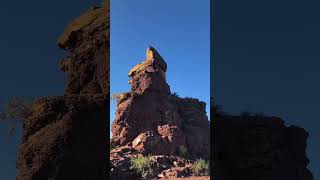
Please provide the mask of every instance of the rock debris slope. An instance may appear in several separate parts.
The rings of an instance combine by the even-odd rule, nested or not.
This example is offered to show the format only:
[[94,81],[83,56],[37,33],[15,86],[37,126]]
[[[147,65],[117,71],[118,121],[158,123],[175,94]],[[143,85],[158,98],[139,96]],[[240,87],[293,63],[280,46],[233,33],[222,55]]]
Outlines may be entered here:
[[[186,147],[189,158],[203,158],[208,159],[210,152],[210,131],[209,122],[205,110],[205,103],[193,98],[181,98],[174,94],[170,94],[170,87],[166,81],[166,77],[167,65],[165,61],[153,47],[148,47],[146,54],[146,60],[132,68],[127,75],[130,77],[131,92],[116,94],[117,104],[116,116],[112,124],[112,134],[111,145],[119,148],[112,150],[110,155],[112,167],[112,172],[113,178],[129,178],[129,159],[134,155],[155,155],[155,159],[159,158],[168,163],[168,168],[157,169],[160,176],[179,176],[182,171],[188,171],[184,168],[193,163],[182,160],[177,160],[179,153],[179,148]],[[173,161],[182,162],[185,167],[175,170],[171,169],[173,173],[165,173],[166,169],[169,172]]]
[[58,45],[62,48],[68,51],[69,55],[61,60],[60,67],[67,75],[67,84],[64,96],[46,97],[39,98],[32,106],[30,114],[25,120],[23,124],[23,135],[17,162],[18,173],[17,180],[52,180],[81,179],[99,180],[108,178],[106,176],[107,157],[105,153],[107,150],[106,143],[107,141],[106,132],[107,117],[105,105],[107,104],[106,99],[109,95],[109,16],[109,2],[105,2],[101,7],[93,7],[81,16],[72,22],[58,40]]

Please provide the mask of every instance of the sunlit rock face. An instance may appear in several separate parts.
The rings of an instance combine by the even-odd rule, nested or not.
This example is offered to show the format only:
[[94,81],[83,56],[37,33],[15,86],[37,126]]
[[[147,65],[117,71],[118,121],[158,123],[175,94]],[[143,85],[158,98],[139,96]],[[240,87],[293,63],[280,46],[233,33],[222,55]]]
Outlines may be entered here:
[[[150,156],[153,162],[154,178],[173,178],[195,176],[191,169],[195,159],[200,158],[209,159],[210,145],[210,135],[209,122],[205,110],[206,104],[194,98],[180,98],[175,94],[171,94],[170,87],[166,81],[167,64],[154,47],[148,47],[146,53],[146,59],[131,69],[128,74],[130,78],[129,83],[132,86],[130,92],[116,94],[117,103],[116,116],[112,124],[112,134],[111,145],[115,147],[110,153],[111,169],[111,179],[135,179],[139,177],[135,172],[130,169],[130,159],[133,157],[146,156]],[[179,151],[183,146],[186,150],[185,154],[188,158],[182,157]],[[207,175],[206,179],[210,178]]]
[[109,32],[109,0],[101,6],[92,7],[81,16],[70,23],[58,41],[58,45],[62,48],[68,51],[68,56],[61,60],[60,67],[67,75],[67,85],[63,96],[44,97],[38,98],[31,108],[31,114],[27,117],[23,123],[23,133],[22,142],[19,148],[19,156],[17,162],[18,173],[17,180],[46,180],[89,179],[96,180],[107,179],[107,144],[108,138],[106,138],[108,110],[106,109],[107,99],[109,95]]
[[119,94],[117,98],[117,107],[116,116],[112,125],[112,143],[122,146],[129,145],[143,154],[153,154],[172,155],[176,154],[179,146],[186,146],[190,154],[194,157],[198,157],[209,158],[209,145],[210,139],[209,122],[205,110],[205,103],[193,98],[180,98],[170,93],[170,88],[166,81],[167,64],[154,47],[149,47],[146,52],[146,59],[131,69],[128,74],[130,78],[131,91],[126,93]]

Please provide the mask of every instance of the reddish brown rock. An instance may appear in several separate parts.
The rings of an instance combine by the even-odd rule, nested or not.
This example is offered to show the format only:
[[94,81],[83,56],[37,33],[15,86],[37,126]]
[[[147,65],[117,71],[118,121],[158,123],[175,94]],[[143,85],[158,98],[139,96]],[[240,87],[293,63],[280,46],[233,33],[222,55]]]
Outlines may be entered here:
[[109,2],[107,1],[102,7],[93,7],[69,25],[59,40],[59,46],[68,51],[69,55],[61,61],[60,68],[66,72],[68,82],[64,96],[48,97],[39,98],[33,105],[31,114],[23,121],[23,135],[21,144],[19,148],[19,153],[17,163],[18,172],[17,176],[17,180],[54,180],[77,179],[89,179],[96,180],[107,179],[107,155],[106,157],[107,146],[106,127],[107,119],[106,105],[107,101],[106,97],[109,96],[109,16]]
[[167,65],[160,55],[152,46],[147,49],[147,55],[146,60],[134,67],[129,73],[131,88],[130,93],[124,93],[119,95],[117,101],[117,106],[116,117],[112,125],[112,141],[117,144],[122,145],[132,143],[133,148],[144,154],[157,154],[170,155],[177,154],[178,146],[186,146],[189,154],[195,157],[199,157],[208,158],[210,146],[209,144],[210,140],[209,122],[205,110],[205,103],[196,99],[188,98],[180,98],[170,94],[170,88],[166,81],[165,73],[167,69]]
[[307,168],[309,161],[306,155],[306,142],[308,134],[304,129],[293,126],[287,127],[281,119],[276,117],[270,117],[259,115],[252,115],[232,116],[217,113],[219,114],[214,114],[213,129],[212,128],[213,145],[213,178],[221,180],[309,180],[313,180],[312,175]]
[[111,142],[113,146],[127,147],[131,147],[131,153],[127,153],[125,157],[118,157],[124,155],[117,150],[112,150],[110,156],[112,163],[111,178],[126,179],[139,178],[129,167],[131,157],[140,156],[152,155],[155,171],[154,178],[171,178],[195,176],[191,170],[192,162],[179,157],[182,153],[178,151],[183,147],[186,149],[185,156],[191,158],[209,158],[210,144],[209,146],[210,138],[209,122],[205,110],[205,103],[193,98],[182,98],[170,93],[170,88],[166,81],[167,64],[160,55],[153,47],[148,47],[146,54],[146,60],[131,69],[128,74],[130,78],[131,92],[116,94],[117,104],[116,116],[112,124],[112,137]]
[[210,180],[210,176],[202,176],[200,177],[193,177],[179,178],[166,178],[160,180],[166,180],[164,179],[171,180]]
[[[106,160],[103,159],[106,149],[105,141],[108,139],[105,136],[105,103],[103,97],[77,96],[70,96],[66,97],[49,97],[38,100],[32,107],[32,114],[24,121],[22,142],[19,149],[19,155],[17,165],[19,172],[17,180],[35,180],[50,179],[54,180],[74,178],[80,179],[84,177],[89,177],[92,179],[100,179],[105,178],[105,172]],[[82,173],[78,173],[80,169]]]
[[100,7],[92,7],[85,13],[70,23],[58,40],[58,45],[69,52],[70,55],[60,61],[60,69],[66,72],[67,76],[67,85],[65,91],[66,94],[97,94],[102,93],[107,94],[109,90],[109,65],[110,37],[109,33],[110,29],[109,10],[110,6],[109,1]]
[[145,155],[150,154],[150,152],[156,151],[160,151],[161,148],[162,150],[163,144],[160,136],[152,131],[148,131],[143,133],[142,133],[135,138],[132,142],[132,147],[136,150]]
[[[179,178],[194,177],[191,179],[207,179],[210,177],[206,176],[207,177],[196,176],[192,170],[192,167],[195,161],[185,159],[181,157],[174,156],[158,155],[152,155],[150,157],[152,164],[152,169],[154,173],[154,177],[150,177],[149,179],[175,179]],[[131,180],[140,179],[140,175],[131,169],[130,168],[131,165],[130,160],[132,157],[136,157],[143,156],[133,149],[129,145],[123,146],[113,149],[110,154],[111,174],[110,178],[117,180]]]

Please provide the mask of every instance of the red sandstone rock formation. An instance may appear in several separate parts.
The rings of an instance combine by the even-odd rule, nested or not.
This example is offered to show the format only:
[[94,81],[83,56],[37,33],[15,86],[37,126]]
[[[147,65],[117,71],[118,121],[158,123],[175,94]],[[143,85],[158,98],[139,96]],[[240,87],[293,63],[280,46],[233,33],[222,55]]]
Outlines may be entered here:
[[212,146],[213,156],[213,168],[214,174],[212,175],[214,179],[225,180],[313,180],[312,175],[307,168],[309,161],[306,155],[306,144],[308,133],[303,129],[295,126],[285,127],[283,120],[279,118],[254,115],[232,116],[215,113],[213,117],[213,127],[212,132],[213,142]]
[[[117,95],[117,107],[116,116],[112,124],[112,135],[111,144],[129,148],[126,159],[117,158],[119,150],[111,152],[112,166],[113,169],[111,173],[113,178],[134,178],[132,174],[130,176],[127,161],[135,154],[146,155],[177,156],[179,147],[186,147],[190,158],[209,158],[210,148],[210,135],[209,122],[205,110],[205,103],[193,98],[180,98],[170,93],[170,88],[166,81],[167,64],[159,54],[153,47],[148,47],[146,55],[146,60],[139,64],[129,71],[128,75],[130,78],[131,91],[127,93],[122,93]],[[176,176],[180,176],[178,167],[176,170],[171,162],[170,167],[161,170],[157,173],[165,175],[163,177]],[[119,166],[122,163],[127,165],[126,167]],[[185,167],[179,170],[185,171]],[[173,172],[170,176],[169,170]],[[191,175],[190,172],[185,175]]]
[[23,133],[22,142],[19,149],[19,156],[17,162],[18,173],[17,180],[48,180],[85,179],[96,180],[107,179],[106,172],[107,158],[105,154],[107,150],[106,143],[107,139],[106,134],[106,120],[108,116],[106,112],[106,99],[109,95],[109,6],[109,1],[101,7],[94,7],[89,10],[70,24],[60,38],[58,42],[59,46],[68,51],[69,55],[61,61],[60,68],[67,73],[67,78],[68,82],[64,96],[50,97],[44,97],[37,100],[31,108],[31,115],[27,117],[23,124]]

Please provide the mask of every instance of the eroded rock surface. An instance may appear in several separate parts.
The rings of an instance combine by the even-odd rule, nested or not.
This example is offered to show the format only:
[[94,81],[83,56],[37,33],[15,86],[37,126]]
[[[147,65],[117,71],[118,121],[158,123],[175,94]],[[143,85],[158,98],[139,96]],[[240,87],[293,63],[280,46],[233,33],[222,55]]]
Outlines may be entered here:
[[236,116],[222,115],[215,115],[213,121],[212,137],[213,141],[212,147],[213,153],[213,166],[214,174],[212,175],[214,179],[225,180],[312,180],[313,178],[307,167],[309,160],[306,156],[306,145],[308,134],[304,129],[294,126],[285,127],[283,119],[275,117],[271,117],[251,115]]
[[[179,156],[169,155],[171,156],[165,155],[149,155],[152,163],[152,168],[154,176],[148,179],[169,179],[186,178],[188,177],[192,179],[209,179],[208,176],[205,176],[205,172],[198,172],[201,174],[195,174],[192,169],[193,163],[194,165],[194,160],[187,159]],[[130,168],[131,164],[130,159],[134,157],[141,157],[143,156],[140,152],[135,150],[129,145],[125,145],[111,150],[110,154],[111,174],[110,178],[116,180],[132,180],[141,179],[141,176],[136,172]]]
[[[106,160],[102,158],[106,150],[105,142],[107,138],[105,136],[105,102],[104,96],[64,96],[60,97],[48,97],[40,99],[33,105],[31,115],[25,121],[23,125],[23,134],[22,143],[20,146],[19,157],[17,163],[19,171],[18,180],[35,180],[50,179],[54,180],[71,179],[82,179],[86,177],[92,179],[102,179],[106,176],[105,172]],[[80,174],[78,170],[82,170]]]
[[17,162],[18,173],[17,180],[54,180],[77,179],[89,179],[96,180],[107,179],[107,157],[105,153],[107,149],[106,127],[109,115],[107,113],[106,105],[109,94],[109,4],[108,0],[103,6],[90,8],[86,13],[72,22],[61,36],[58,42],[59,46],[68,51],[69,55],[61,61],[60,68],[67,73],[67,85],[64,96],[46,97],[40,98],[33,104],[31,114],[27,117],[23,123],[23,135]]
[[[188,156],[192,159],[199,158],[203,158],[208,159],[210,152],[210,135],[209,122],[205,110],[205,103],[193,98],[182,98],[170,93],[170,87],[166,81],[167,64],[157,51],[152,47],[148,47],[146,54],[146,60],[132,68],[128,74],[130,78],[131,91],[126,93],[121,93],[117,95],[117,105],[116,116],[112,124],[112,135],[111,144],[114,146],[123,146],[130,147],[134,153],[146,156],[150,154],[154,156],[158,155],[175,157],[179,155],[179,148],[186,147]],[[114,158],[118,155],[114,152],[110,154],[113,159],[113,176],[123,176],[126,171],[131,171],[127,168],[119,168],[117,163],[124,160]],[[162,170],[163,177],[174,177],[183,176],[178,173],[180,168],[173,169],[167,168]]]
[[109,90],[109,73],[110,39],[110,20],[109,10],[110,6],[107,2],[104,6],[91,8],[81,16],[73,21],[65,30],[58,40],[58,45],[69,52],[69,55],[60,61],[60,69],[67,73],[67,86],[65,92],[67,94],[97,94],[102,93],[107,94]]

